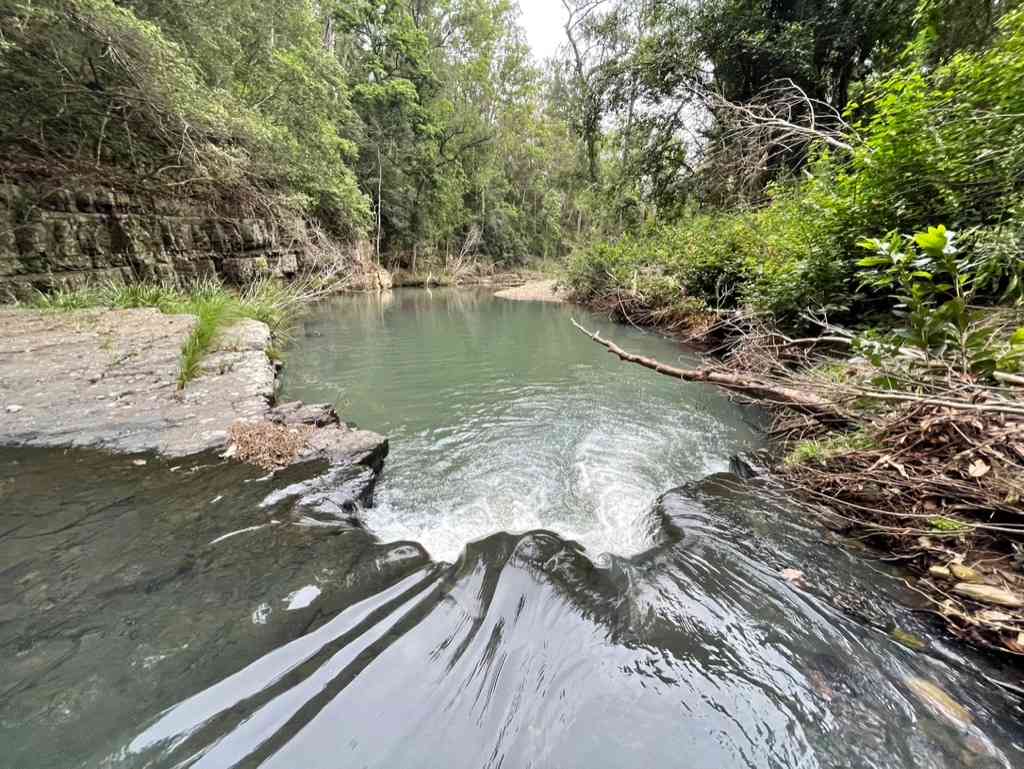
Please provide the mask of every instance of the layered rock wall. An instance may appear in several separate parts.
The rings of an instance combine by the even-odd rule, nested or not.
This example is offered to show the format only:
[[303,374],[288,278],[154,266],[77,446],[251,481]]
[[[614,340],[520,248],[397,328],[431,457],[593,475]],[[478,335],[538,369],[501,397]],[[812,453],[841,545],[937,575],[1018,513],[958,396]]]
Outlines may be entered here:
[[166,196],[134,195],[106,190],[40,190],[0,183],[0,301],[31,298],[36,291],[78,287],[93,281],[164,281],[218,276],[232,283],[243,283],[264,275],[285,276],[296,273],[307,241],[302,221],[273,222],[256,218],[212,217],[193,201]]

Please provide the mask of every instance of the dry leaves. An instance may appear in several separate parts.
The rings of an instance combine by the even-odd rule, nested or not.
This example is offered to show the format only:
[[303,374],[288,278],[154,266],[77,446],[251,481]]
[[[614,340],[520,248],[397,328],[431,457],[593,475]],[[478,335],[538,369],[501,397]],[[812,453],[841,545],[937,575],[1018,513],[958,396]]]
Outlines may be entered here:
[[1017,638],[1024,630],[1024,545],[1016,552],[1013,544],[1024,538],[1024,420],[984,413],[970,413],[923,404],[892,410],[863,428],[871,436],[870,448],[849,451],[820,463],[810,463],[787,469],[788,478],[809,497],[844,515],[853,527],[876,533],[875,542],[899,553],[928,576],[915,586],[938,606],[951,631],[980,645],[1024,654],[1024,644]]
[[272,471],[292,464],[302,453],[315,429],[313,425],[299,425],[291,426],[262,421],[256,422],[239,421],[233,424],[227,432],[231,443],[225,455],[235,456],[241,461]]

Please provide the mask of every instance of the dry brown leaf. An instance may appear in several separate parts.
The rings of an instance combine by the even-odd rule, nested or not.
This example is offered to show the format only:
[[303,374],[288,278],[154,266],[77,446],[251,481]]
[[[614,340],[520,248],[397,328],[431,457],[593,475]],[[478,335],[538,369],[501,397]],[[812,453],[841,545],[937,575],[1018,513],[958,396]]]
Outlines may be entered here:
[[972,478],[979,479],[990,473],[991,467],[981,459],[977,459],[968,466],[968,473]]
[[982,581],[982,576],[972,568],[956,563],[949,565],[949,570],[955,578],[962,582],[974,583]]
[[892,467],[897,470],[904,479],[909,480],[909,477],[903,465],[891,459],[887,459],[887,463]]
[[935,565],[930,567],[929,574],[934,577],[942,579],[952,579],[952,574],[950,568]]
[[1019,634],[1016,640],[1006,639],[1004,641],[1005,647],[1011,651],[1018,654],[1024,654],[1024,639],[1020,638],[1024,634]]

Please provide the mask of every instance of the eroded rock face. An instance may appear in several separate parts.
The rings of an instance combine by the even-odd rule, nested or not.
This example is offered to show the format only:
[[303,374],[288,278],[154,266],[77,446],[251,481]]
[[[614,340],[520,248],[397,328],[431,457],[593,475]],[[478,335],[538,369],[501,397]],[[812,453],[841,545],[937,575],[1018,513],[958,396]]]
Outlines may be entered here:
[[300,220],[269,221],[260,219],[216,216],[193,200],[170,197],[97,190],[39,189],[0,183],[0,300],[28,299],[38,290],[82,287],[88,283],[191,280],[217,277],[240,284],[265,276],[288,276],[297,272],[303,257],[304,226]]

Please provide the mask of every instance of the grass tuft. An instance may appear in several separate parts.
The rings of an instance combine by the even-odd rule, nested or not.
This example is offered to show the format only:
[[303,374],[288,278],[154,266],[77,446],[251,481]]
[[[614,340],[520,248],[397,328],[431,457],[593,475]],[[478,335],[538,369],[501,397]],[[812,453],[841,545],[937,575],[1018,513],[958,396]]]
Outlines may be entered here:
[[784,459],[784,466],[791,468],[805,464],[815,463],[822,464],[832,458],[857,451],[867,451],[877,448],[876,440],[862,430],[850,433],[836,435],[820,440],[801,441],[790,451]]

